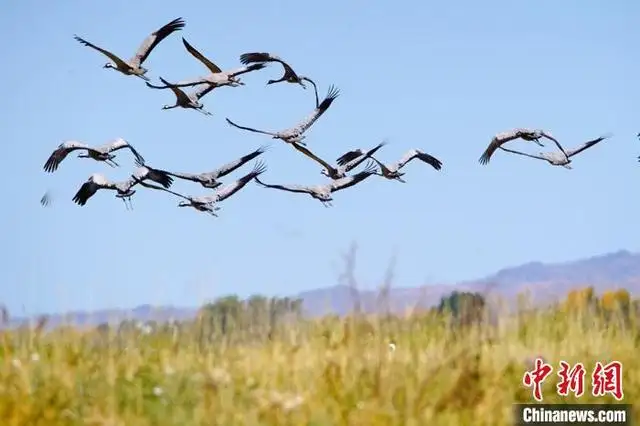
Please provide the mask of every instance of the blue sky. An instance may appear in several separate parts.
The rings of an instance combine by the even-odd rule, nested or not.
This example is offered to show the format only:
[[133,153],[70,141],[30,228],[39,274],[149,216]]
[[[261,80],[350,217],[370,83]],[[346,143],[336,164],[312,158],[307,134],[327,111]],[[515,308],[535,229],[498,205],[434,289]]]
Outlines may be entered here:
[[[0,299],[14,312],[32,313],[161,303],[188,306],[232,292],[245,296],[253,293],[286,294],[336,284],[344,254],[353,240],[359,243],[357,272],[362,288],[378,285],[391,258],[396,256],[396,286],[414,286],[477,278],[503,267],[533,260],[562,261],[621,249],[640,250],[640,203],[636,187],[640,178],[638,105],[640,65],[637,53],[640,3],[632,1],[484,1],[419,2],[411,0],[322,2],[265,1],[248,3],[203,1],[171,2],[115,0],[103,3],[10,1],[0,16],[0,50],[4,55],[0,76],[4,83],[2,184],[5,206],[0,212],[4,246]],[[227,126],[225,116],[241,124],[277,130],[294,124],[313,109],[313,93],[289,84],[265,86],[267,79],[280,77],[281,67],[275,65],[244,77],[245,87],[220,89],[202,100],[214,117],[182,109],[163,111],[161,106],[175,101],[171,92],[148,89],[141,80],[101,68],[107,58],[73,40],[73,33],[128,59],[147,34],[180,15],[187,26],[161,43],[145,62],[155,82],[159,75],[173,82],[205,74],[206,69],[183,49],[181,35],[224,69],[236,67],[241,52],[270,50],[289,61],[299,73],[315,78],[323,96],[331,83],[338,86],[342,94],[308,134],[307,145],[328,161],[355,147],[369,148],[387,137],[390,143],[377,153],[381,160],[396,161],[411,147],[436,155],[444,164],[440,173],[416,161],[405,168],[407,184],[372,178],[361,185],[336,194],[331,210],[307,196],[264,189],[252,183],[222,205],[219,218],[176,207],[178,200],[162,192],[138,190],[130,212],[110,192],[99,193],[83,208],[70,200],[90,174],[98,171],[115,180],[126,179],[134,165],[126,151],[119,154],[120,169],[70,156],[53,175],[42,172],[44,161],[61,141],[74,138],[95,145],[120,136],[130,141],[154,167],[187,172],[205,172],[270,142],[273,147],[262,157],[269,167],[264,182],[311,184],[327,182],[318,165],[284,144]],[[476,161],[495,133],[517,127],[546,128],[568,147],[610,131],[615,136],[575,158],[573,171],[499,152],[487,168]],[[173,188],[190,195],[204,195],[209,190],[178,179]],[[47,188],[57,197],[51,209],[41,209],[38,199]],[[230,177],[234,179],[251,170],[250,164]],[[540,148],[517,142],[516,146],[538,152]]]

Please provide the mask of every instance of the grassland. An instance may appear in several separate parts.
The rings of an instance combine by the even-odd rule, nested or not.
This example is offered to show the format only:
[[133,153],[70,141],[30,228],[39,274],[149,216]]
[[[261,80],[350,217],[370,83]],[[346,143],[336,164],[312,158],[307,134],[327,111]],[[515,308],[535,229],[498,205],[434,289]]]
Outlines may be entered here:
[[[623,362],[625,403],[635,403],[640,396],[640,333],[634,321],[607,321],[595,315],[568,316],[559,312],[545,312],[509,319],[487,326],[451,328],[441,315],[427,314],[390,318],[364,317],[336,318],[290,323],[267,335],[259,330],[237,330],[224,336],[206,335],[197,323],[161,327],[154,331],[134,329],[116,331],[60,328],[45,333],[41,327],[2,332],[0,343],[0,417],[3,425],[123,425],[373,425],[506,425],[512,422],[511,403],[532,401],[531,391],[522,387],[522,374],[536,356],[542,356],[556,368],[559,360],[585,363],[589,374],[596,361],[617,360]],[[575,402],[575,398],[561,398],[555,394],[556,372],[543,385],[545,402]],[[593,398],[587,381],[587,392],[578,402],[614,402],[612,397]],[[395,342],[395,351],[390,351],[389,342]]]

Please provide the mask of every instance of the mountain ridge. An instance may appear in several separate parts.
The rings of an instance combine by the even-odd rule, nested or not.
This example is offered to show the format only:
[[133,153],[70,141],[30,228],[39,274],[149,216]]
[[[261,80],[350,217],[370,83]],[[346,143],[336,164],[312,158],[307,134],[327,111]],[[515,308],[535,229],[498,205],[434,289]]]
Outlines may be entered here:
[[[316,316],[328,313],[344,314],[351,310],[355,301],[359,302],[363,310],[370,312],[389,309],[396,312],[414,307],[427,308],[438,303],[440,298],[455,290],[462,290],[494,293],[509,300],[528,289],[533,291],[535,301],[547,303],[562,298],[573,288],[590,285],[598,292],[624,287],[634,296],[640,296],[640,253],[632,253],[626,249],[565,262],[549,263],[534,261],[501,269],[483,278],[446,285],[434,285],[419,287],[391,287],[386,300],[381,300],[378,290],[354,290],[345,285],[337,285],[304,291],[289,297],[302,298],[304,310],[307,315]],[[194,317],[198,307],[154,306],[145,304],[129,309],[109,309],[94,311],[78,311],[47,315],[50,325],[65,323],[86,326],[128,319],[147,321],[183,320]],[[9,323],[16,326],[29,318],[13,318]]]

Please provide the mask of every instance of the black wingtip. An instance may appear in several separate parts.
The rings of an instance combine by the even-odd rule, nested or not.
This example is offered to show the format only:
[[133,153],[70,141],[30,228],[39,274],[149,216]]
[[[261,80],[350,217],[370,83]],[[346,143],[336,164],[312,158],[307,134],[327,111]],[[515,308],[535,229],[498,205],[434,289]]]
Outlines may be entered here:
[[325,99],[330,99],[332,100],[336,98],[340,95],[340,91],[336,86],[332,85],[329,88],[326,96]]

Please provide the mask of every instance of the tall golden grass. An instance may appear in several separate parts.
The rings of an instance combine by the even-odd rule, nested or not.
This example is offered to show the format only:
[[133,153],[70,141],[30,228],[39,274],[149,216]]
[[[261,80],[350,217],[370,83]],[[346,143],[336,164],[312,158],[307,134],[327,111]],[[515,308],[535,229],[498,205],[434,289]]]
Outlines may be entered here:
[[[512,425],[512,403],[532,401],[532,391],[522,386],[522,377],[538,355],[554,366],[554,373],[543,383],[544,403],[615,403],[612,397],[591,397],[590,375],[596,361],[622,361],[624,368],[624,403],[636,403],[640,394],[640,333],[634,315],[627,311],[613,315],[582,309],[557,308],[501,317],[499,321],[452,327],[445,315],[429,311],[405,316],[374,316],[356,315],[286,323],[268,333],[261,330],[236,330],[224,336],[204,334],[198,321],[178,327],[167,325],[150,332],[136,328],[81,330],[65,326],[46,332],[44,325],[2,332],[0,339],[0,423],[7,426],[104,425],[140,426],[187,425]],[[586,394],[579,399],[558,397],[555,389],[559,360],[584,363],[587,368]]]

